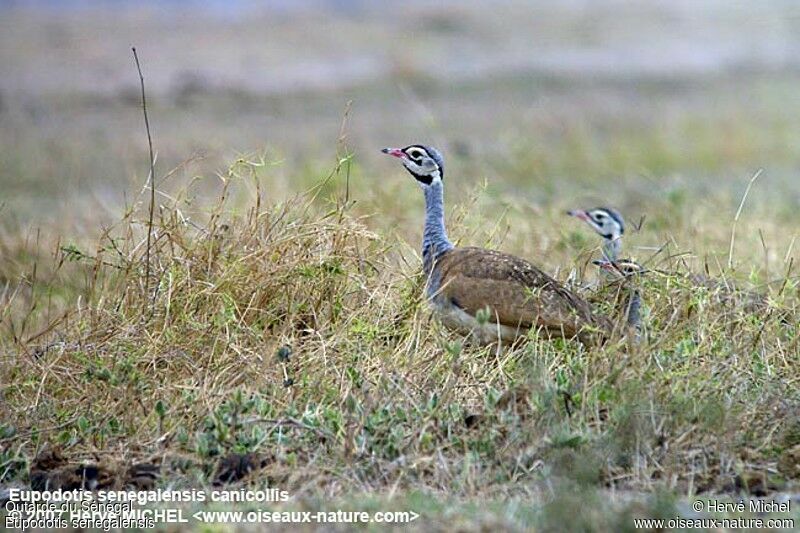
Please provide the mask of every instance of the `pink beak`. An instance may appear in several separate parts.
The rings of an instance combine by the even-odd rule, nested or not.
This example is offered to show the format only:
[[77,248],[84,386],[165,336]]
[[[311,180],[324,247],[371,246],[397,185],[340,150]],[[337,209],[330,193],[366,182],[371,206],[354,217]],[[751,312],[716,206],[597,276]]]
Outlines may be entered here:
[[572,216],[584,221],[589,221],[589,216],[587,212],[583,210],[572,210],[567,212],[568,215]]
[[624,276],[625,275],[619,267],[615,263],[605,260],[600,261],[596,261],[595,264],[602,270],[619,274]]
[[406,155],[401,149],[397,148],[383,148],[381,151],[386,154],[402,159],[406,157]]

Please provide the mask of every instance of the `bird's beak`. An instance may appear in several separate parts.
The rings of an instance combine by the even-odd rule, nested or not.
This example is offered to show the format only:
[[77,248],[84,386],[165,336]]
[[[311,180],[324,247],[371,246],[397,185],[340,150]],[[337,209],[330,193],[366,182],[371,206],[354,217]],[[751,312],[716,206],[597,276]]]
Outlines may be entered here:
[[589,221],[589,216],[587,212],[583,210],[571,210],[566,213],[570,216],[572,216],[584,221]]
[[615,272],[621,274],[622,273],[617,265],[613,262],[606,260],[593,260],[592,263],[596,266],[603,270],[611,272]]
[[406,157],[406,155],[401,149],[397,148],[383,148],[381,151],[386,154],[402,159]]

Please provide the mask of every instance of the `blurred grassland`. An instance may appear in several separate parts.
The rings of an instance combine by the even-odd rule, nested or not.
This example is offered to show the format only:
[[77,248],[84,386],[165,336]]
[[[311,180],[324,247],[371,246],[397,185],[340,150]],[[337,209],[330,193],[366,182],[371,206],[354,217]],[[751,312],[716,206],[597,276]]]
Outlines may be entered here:
[[[4,214],[36,221],[60,216],[73,202],[113,210],[142,185],[147,167],[136,76],[128,46],[138,45],[144,63],[160,169],[169,169],[198,151],[206,157],[192,169],[209,183],[238,154],[271,150],[295,181],[301,168],[330,161],[347,101],[353,101],[347,141],[368,175],[387,175],[376,150],[383,145],[422,141],[438,145],[448,156],[451,196],[487,178],[491,189],[542,203],[580,191],[603,202],[624,202],[625,194],[658,193],[649,183],[678,184],[689,198],[714,190],[733,190],[759,167],[767,167],[771,192],[794,198],[800,109],[795,90],[800,76],[795,60],[797,12],[790,4],[774,1],[761,5],[671,2],[567,3],[559,6],[511,1],[472,4],[413,2],[381,7],[347,3],[335,8],[301,2],[296,9],[220,14],[152,7],[66,11],[6,10],[0,25],[0,62],[7,73],[0,84],[0,183],[10,198]],[[736,32],[744,24],[751,32]]]

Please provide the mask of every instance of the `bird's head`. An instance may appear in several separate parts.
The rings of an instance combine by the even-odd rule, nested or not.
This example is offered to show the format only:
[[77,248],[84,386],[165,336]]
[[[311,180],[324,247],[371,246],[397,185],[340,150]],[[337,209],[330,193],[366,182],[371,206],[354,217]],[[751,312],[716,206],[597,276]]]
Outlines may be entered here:
[[620,279],[629,278],[643,274],[647,272],[646,268],[640,264],[630,259],[623,259],[615,261],[612,261],[605,259],[595,260],[592,263],[604,271],[609,272]]
[[596,232],[606,240],[619,240],[624,233],[625,228],[623,219],[621,214],[615,209],[606,207],[598,207],[587,210],[580,209],[568,211],[567,214],[573,216],[582,220],[592,227]]
[[418,144],[414,144],[401,148],[384,148],[381,152],[400,159],[404,166],[420,185],[424,189],[429,187],[438,182],[442,182],[444,171],[444,167],[443,158],[439,151],[432,147]]

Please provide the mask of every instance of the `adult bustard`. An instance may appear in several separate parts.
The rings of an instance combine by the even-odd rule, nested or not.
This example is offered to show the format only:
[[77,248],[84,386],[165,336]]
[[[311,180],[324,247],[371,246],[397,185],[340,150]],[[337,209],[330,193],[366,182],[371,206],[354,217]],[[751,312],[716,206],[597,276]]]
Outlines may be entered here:
[[526,260],[497,251],[474,247],[455,247],[449,240],[445,229],[443,188],[444,166],[442,155],[432,147],[416,144],[401,148],[383,148],[383,152],[399,159],[423,190],[425,201],[425,217],[422,248],[423,269],[427,278],[426,292],[435,312],[447,328],[474,335],[482,344],[499,340],[512,341],[524,336],[531,330],[543,335],[569,338],[576,337],[585,344],[599,344],[609,335],[613,328],[609,320],[592,312],[590,305],[550,276]]

